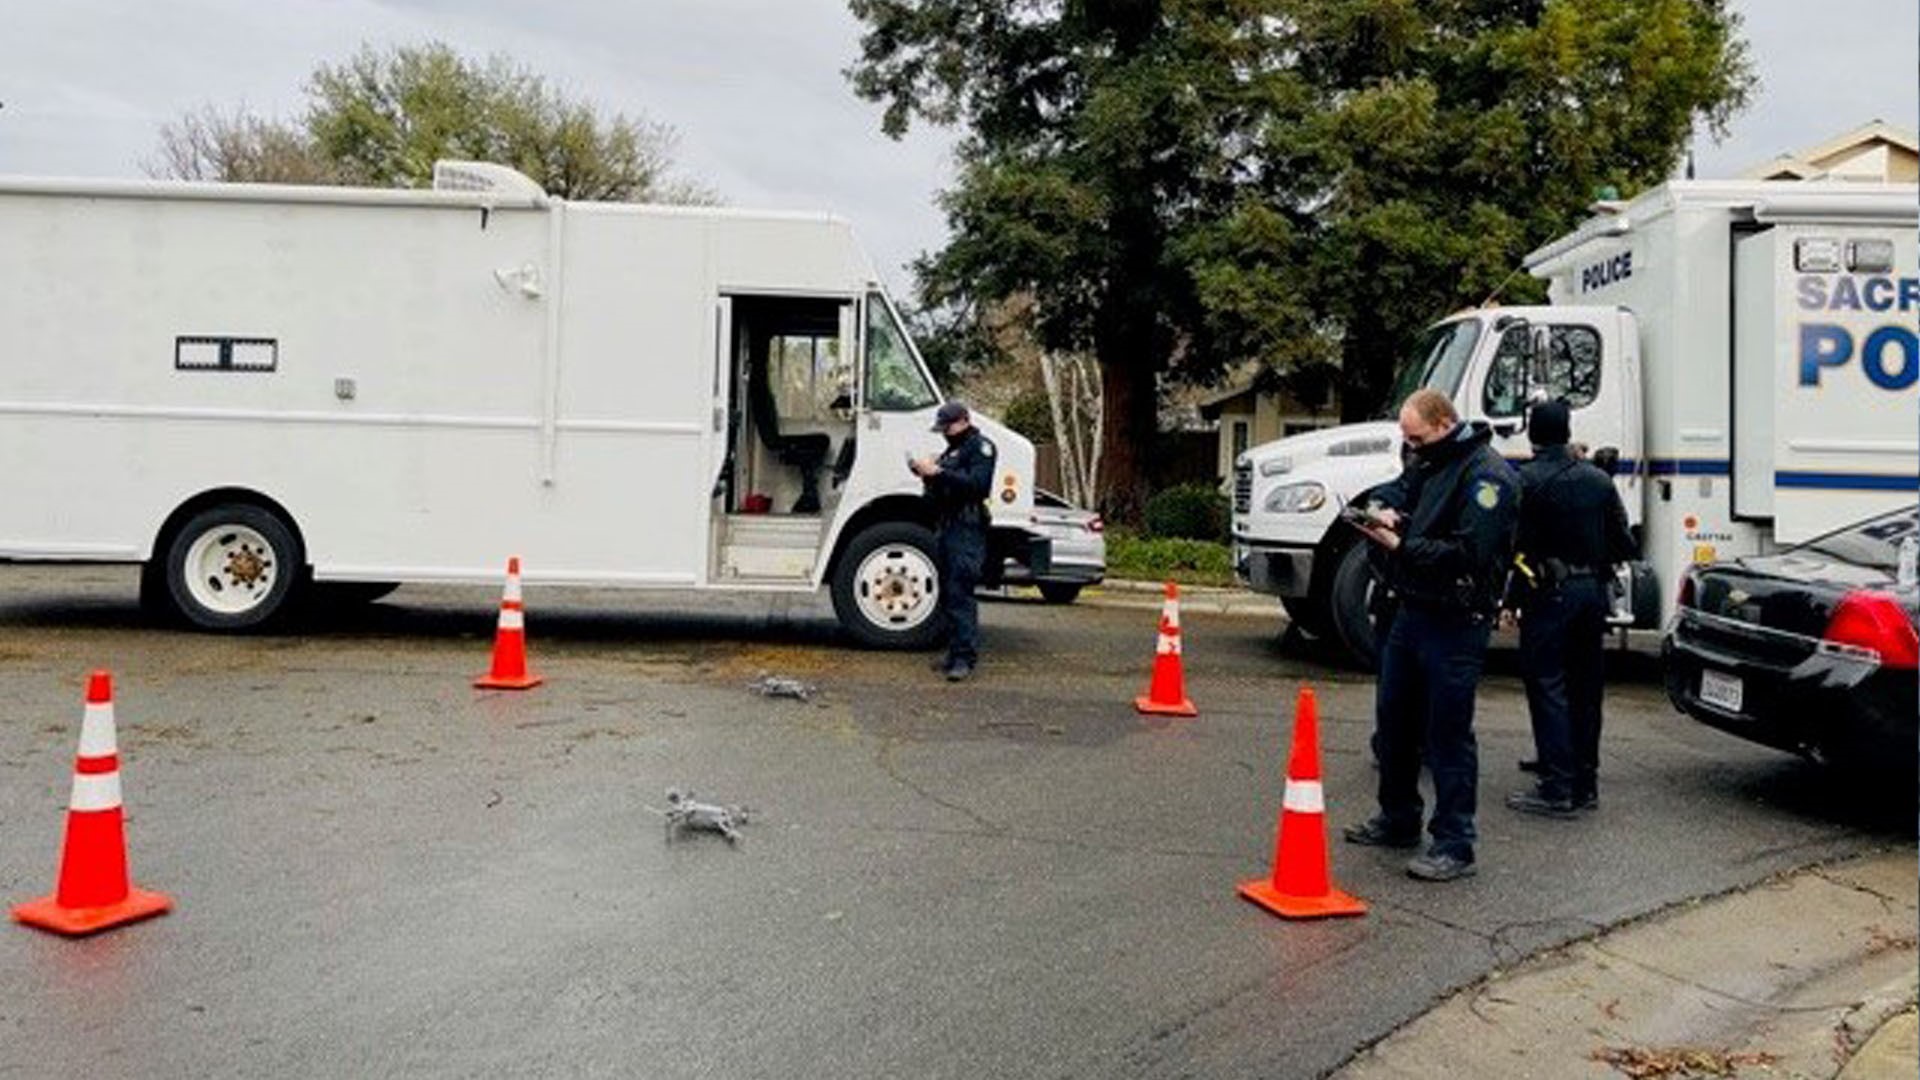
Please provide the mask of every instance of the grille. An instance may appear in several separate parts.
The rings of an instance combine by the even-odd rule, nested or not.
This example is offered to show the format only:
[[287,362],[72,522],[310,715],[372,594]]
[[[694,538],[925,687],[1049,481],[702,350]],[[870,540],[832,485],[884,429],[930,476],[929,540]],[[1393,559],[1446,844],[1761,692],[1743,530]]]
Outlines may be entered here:
[[1243,514],[1250,513],[1252,486],[1252,468],[1250,463],[1241,462],[1234,466],[1234,501],[1233,506],[1235,513]]

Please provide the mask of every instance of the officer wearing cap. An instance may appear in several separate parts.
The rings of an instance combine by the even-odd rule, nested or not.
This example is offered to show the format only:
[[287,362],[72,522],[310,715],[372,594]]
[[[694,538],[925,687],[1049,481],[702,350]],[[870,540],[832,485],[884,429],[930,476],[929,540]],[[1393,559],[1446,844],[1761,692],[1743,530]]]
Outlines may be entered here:
[[1423,757],[1432,774],[1435,798],[1428,851],[1407,863],[1407,873],[1425,881],[1448,881],[1473,874],[1478,763],[1472,723],[1477,684],[1511,556],[1519,500],[1518,481],[1512,468],[1491,448],[1488,424],[1462,422],[1446,395],[1425,388],[1408,397],[1398,417],[1408,462],[1399,479],[1376,490],[1372,517],[1353,519],[1371,543],[1372,565],[1398,597],[1398,610],[1386,632],[1377,687],[1374,747],[1379,764],[1377,815],[1344,831],[1349,843],[1408,848],[1419,846],[1423,808],[1418,782]]
[[1505,804],[1522,813],[1565,818],[1597,805],[1597,759],[1602,719],[1604,639],[1614,565],[1632,559],[1635,548],[1620,495],[1603,470],[1575,456],[1569,449],[1570,409],[1562,400],[1535,404],[1527,417],[1534,457],[1520,466],[1522,498],[1514,592],[1508,603],[1519,609],[1521,662],[1537,753],[1538,781],[1533,789],[1509,794]]
[[937,551],[940,573],[940,608],[950,627],[949,647],[942,669],[949,682],[968,679],[978,662],[978,607],[974,592],[982,576],[987,553],[988,512],[985,503],[992,486],[995,446],[972,425],[968,408],[959,401],[948,401],[938,409],[932,430],[944,434],[948,448],[936,459],[910,460],[910,468],[923,482],[937,530]]

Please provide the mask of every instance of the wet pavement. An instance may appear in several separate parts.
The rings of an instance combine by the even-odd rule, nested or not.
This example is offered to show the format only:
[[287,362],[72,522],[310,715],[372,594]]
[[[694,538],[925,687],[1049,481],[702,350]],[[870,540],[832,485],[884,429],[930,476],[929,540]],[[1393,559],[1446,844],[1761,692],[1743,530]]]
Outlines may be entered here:
[[[842,643],[821,600],[527,591],[533,665],[549,682],[526,694],[480,693],[497,596],[481,589],[413,588],[279,635],[235,639],[156,629],[135,608],[132,570],[0,567],[0,896],[17,903],[51,886],[86,670],[114,670],[134,879],[175,897],[173,915],[78,943],[11,926],[0,932],[0,1075],[642,1075],[654,1077],[1315,1077],[1489,969],[1655,909],[1825,859],[1912,842],[1911,803],[1863,798],[1805,764],[1702,728],[1671,712],[1646,653],[1615,655],[1601,812],[1571,823],[1518,818],[1497,805],[1528,745],[1523,698],[1504,653],[1482,691],[1481,875],[1443,887],[1406,879],[1395,854],[1334,846],[1338,883],[1375,904],[1363,920],[1287,925],[1235,897],[1235,882],[1268,873],[1291,699],[1303,679],[1319,691],[1330,825],[1369,813],[1371,680],[1281,641],[1271,618],[1191,612],[1184,623],[1191,722],[1136,717],[1155,637],[1150,611],[1012,600],[984,604],[985,663],[973,683],[945,685],[920,656],[863,652]],[[671,785],[755,810],[738,848],[706,835],[667,842],[657,810]],[[809,702],[759,697],[748,687],[765,673],[818,685]]]

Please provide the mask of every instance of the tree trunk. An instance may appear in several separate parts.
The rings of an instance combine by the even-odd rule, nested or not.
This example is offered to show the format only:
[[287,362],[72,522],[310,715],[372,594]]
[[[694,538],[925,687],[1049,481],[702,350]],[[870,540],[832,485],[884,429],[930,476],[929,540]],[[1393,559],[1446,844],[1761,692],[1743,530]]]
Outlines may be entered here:
[[1125,356],[1101,356],[1103,437],[1101,452],[1101,511],[1108,519],[1127,524],[1136,524],[1141,520],[1148,492],[1150,464],[1157,439],[1157,402],[1152,369]]

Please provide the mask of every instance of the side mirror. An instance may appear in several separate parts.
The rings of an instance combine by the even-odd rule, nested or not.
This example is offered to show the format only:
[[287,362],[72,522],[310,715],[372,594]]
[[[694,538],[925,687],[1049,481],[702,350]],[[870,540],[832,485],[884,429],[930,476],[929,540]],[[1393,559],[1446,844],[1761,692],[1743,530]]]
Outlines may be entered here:
[[1606,446],[1593,451],[1590,461],[1603,472],[1610,477],[1617,475],[1619,465],[1620,453],[1618,447]]
[[1522,430],[1522,425],[1517,422],[1509,422],[1505,423],[1496,423],[1490,426],[1492,430],[1498,437],[1505,438],[1510,437]]

